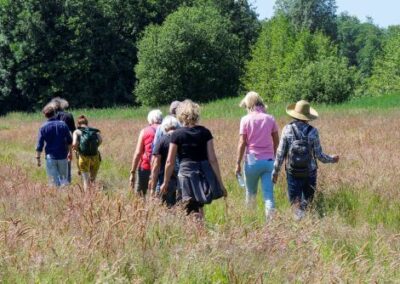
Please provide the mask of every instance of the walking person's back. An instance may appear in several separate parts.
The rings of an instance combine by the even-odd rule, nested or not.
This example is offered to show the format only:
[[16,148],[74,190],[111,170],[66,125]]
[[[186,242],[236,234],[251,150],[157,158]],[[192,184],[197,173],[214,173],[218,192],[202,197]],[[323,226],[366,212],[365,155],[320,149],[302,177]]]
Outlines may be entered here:
[[74,150],[78,152],[78,170],[82,177],[84,190],[88,190],[90,184],[94,183],[100,166],[101,160],[101,155],[98,148],[102,142],[102,138],[98,129],[94,128],[88,126],[88,120],[84,115],[80,115],[77,122],[79,128],[75,130],[73,134],[73,146]]
[[266,113],[266,108],[262,99],[256,92],[248,92],[239,106],[247,108],[248,114],[241,119],[240,126],[240,136],[238,146],[237,156],[236,175],[241,176],[241,162],[244,157],[244,172],[246,192],[246,205],[253,210],[256,206],[256,198],[258,183],[261,179],[261,185],[265,207],[265,213],[267,218],[271,218],[275,205],[274,204],[273,185],[271,177],[276,150],[279,140],[277,125],[273,116]]
[[316,190],[317,176],[317,159],[324,163],[337,163],[340,157],[336,155],[331,156],[323,153],[320,142],[318,130],[310,125],[308,122],[318,118],[318,113],[305,101],[303,100],[289,106],[286,111],[295,120],[284,127],[278,149],[273,172],[273,183],[277,182],[279,172],[286,158],[286,173],[288,188],[288,194],[291,205],[295,207],[296,218],[300,219],[305,215],[305,210],[313,199]]
[[68,177],[68,160],[72,159],[71,148],[72,138],[68,128],[64,122],[60,121],[55,118],[55,110],[52,106],[48,105],[43,109],[43,113],[48,120],[42,125],[39,131],[36,150],[37,154],[37,162],[38,166],[41,166],[41,153],[45,148],[46,171],[51,183],[58,187],[60,186],[69,184]]
[[[74,119],[72,114],[66,111],[66,110],[69,106],[69,105],[68,101],[64,99],[59,97],[56,97],[51,100],[49,104],[51,104],[54,108],[56,113],[55,115],[55,119],[65,122],[72,136],[73,133],[76,129]],[[68,181],[70,184],[72,180],[71,169],[72,169],[71,165],[71,161],[68,161]]]
[[137,193],[140,195],[145,196],[147,192],[148,186],[151,170],[151,159],[154,139],[157,130],[162,121],[162,112],[159,110],[153,110],[148,113],[147,120],[149,124],[140,131],[134,154],[133,154],[129,180],[132,188]]

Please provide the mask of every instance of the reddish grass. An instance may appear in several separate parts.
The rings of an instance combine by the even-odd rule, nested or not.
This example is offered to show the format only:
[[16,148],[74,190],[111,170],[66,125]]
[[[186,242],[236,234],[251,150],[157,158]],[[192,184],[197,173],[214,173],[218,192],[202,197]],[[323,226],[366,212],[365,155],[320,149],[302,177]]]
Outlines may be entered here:
[[[228,212],[221,221],[212,222],[224,207],[223,201],[218,201],[209,208],[212,218],[203,227],[187,217],[178,209],[168,210],[152,199],[145,202],[128,194],[128,171],[137,136],[145,122],[122,120],[106,120],[92,121],[93,126],[100,128],[104,137],[101,149],[105,162],[99,173],[99,187],[96,191],[83,193],[77,179],[74,185],[59,192],[46,186],[43,178],[33,179],[38,172],[34,164],[34,146],[39,122],[21,123],[7,119],[8,130],[0,130],[0,144],[3,150],[0,154],[0,279],[6,282],[205,282],[352,282],[397,282],[400,278],[400,235],[392,228],[379,224],[375,226],[360,222],[354,226],[345,221],[338,211],[332,211],[322,220],[314,213],[300,223],[293,222],[290,210],[284,209],[287,202],[284,198],[277,199],[279,212],[274,221],[265,225],[244,208],[242,194],[233,182],[233,176],[239,121],[229,120],[208,120],[203,122],[213,133],[223,177],[229,185],[230,195],[227,202]],[[313,124],[318,127],[325,152],[340,155],[340,163],[336,165],[321,165],[319,171],[319,188],[327,197],[348,190],[361,194],[377,194],[392,206],[398,206],[400,177],[400,132],[396,131],[400,115],[398,110],[386,114],[370,116],[366,112],[350,115],[327,113]],[[284,176],[281,175],[277,188],[285,188]],[[277,119],[280,127],[289,120]],[[106,186],[110,190],[106,193],[99,191]]]

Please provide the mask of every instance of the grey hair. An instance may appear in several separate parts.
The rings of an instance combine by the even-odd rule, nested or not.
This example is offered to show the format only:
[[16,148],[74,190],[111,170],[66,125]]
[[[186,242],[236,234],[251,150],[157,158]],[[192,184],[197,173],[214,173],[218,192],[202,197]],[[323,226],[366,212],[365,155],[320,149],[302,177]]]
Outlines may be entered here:
[[149,124],[161,124],[163,118],[162,113],[159,109],[154,109],[156,110],[152,110],[148,113],[147,120]]
[[56,111],[63,110],[69,107],[69,105],[68,101],[64,99],[59,97],[54,97],[50,102],[54,107]]
[[167,132],[172,129],[177,129],[180,127],[180,123],[179,123],[178,119],[171,115],[167,115],[162,122],[161,126],[164,133]]

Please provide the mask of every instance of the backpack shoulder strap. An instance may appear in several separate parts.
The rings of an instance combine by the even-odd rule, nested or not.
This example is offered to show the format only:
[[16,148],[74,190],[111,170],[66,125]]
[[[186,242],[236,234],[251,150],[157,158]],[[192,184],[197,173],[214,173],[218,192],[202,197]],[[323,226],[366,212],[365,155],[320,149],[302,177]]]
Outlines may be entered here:
[[301,134],[300,136],[299,131],[295,123],[291,123],[290,125],[296,140],[300,140],[301,138]]

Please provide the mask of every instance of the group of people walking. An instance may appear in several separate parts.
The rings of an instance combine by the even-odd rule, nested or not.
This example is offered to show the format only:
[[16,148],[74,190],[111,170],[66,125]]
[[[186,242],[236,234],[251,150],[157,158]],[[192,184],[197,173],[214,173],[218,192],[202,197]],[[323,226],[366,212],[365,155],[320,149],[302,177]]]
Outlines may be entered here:
[[66,100],[58,97],[53,99],[44,107],[42,112],[47,120],[39,129],[36,151],[37,166],[41,166],[41,154],[45,148],[46,171],[49,178],[50,183],[57,187],[65,186],[71,183],[71,164],[73,157],[73,152],[75,152],[77,161],[78,173],[82,177],[83,187],[86,191],[89,188],[90,184],[94,182],[100,166],[101,158],[98,148],[102,142],[102,138],[99,130],[94,128],[89,127],[88,119],[83,115],[79,116],[77,122],[78,127],[76,129],[74,119],[71,113],[65,111],[69,104]]
[[[151,110],[147,116],[148,125],[140,131],[135,151],[133,155],[129,179],[132,189],[142,197],[150,194],[158,196],[169,208],[178,203],[182,204],[188,214],[195,214],[199,219],[203,218],[203,206],[219,198],[227,196],[227,191],[222,180],[218,160],[215,152],[213,134],[206,127],[199,125],[200,113],[200,106],[190,100],[174,101],[170,106],[169,115],[164,118],[160,110]],[[289,200],[295,210],[295,218],[300,219],[305,216],[305,211],[312,200],[316,189],[317,171],[317,159],[324,163],[336,163],[340,158],[336,155],[325,155],[322,150],[317,129],[308,123],[318,117],[318,113],[305,101],[300,101],[287,107],[286,112],[294,120],[285,126],[279,139],[279,128],[273,116],[267,113],[267,107],[260,96],[255,92],[248,92],[239,105],[247,109],[247,114],[240,121],[239,137],[235,172],[239,179],[243,180],[246,191],[246,204],[250,209],[256,206],[257,187],[260,180],[265,207],[266,218],[270,219],[274,215],[275,206],[273,189],[285,160],[286,174]],[[40,155],[45,141],[46,163],[47,172],[54,185],[61,186],[70,183],[70,166],[69,162],[72,158],[72,149],[78,153],[78,168],[81,174],[85,190],[94,180],[100,165],[101,157],[98,148],[102,140],[99,130],[89,127],[86,116],[78,117],[78,129],[74,129],[73,116],[64,111],[65,106],[57,106],[57,101],[67,102],[57,97],[42,110],[48,121],[40,128],[37,147],[38,164],[40,167]]]
[[323,153],[319,138],[318,130],[310,125],[310,121],[318,118],[318,112],[306,101],[302,100],[288,106],[286,112],[294,120],[283,127],[281,138],[279,140],[278,127],[274,118],[266,112],[267,107],[260,96],[254,92],[249,92],[239,105],[247,109],[248,114],[241,119],[237,155],[236,173],[240,178],[242,174],[242,162],[244,158],[244,168],[243,172],[246,191],[246,203],[250,208],[254,207],[258,183],[260,179],[265,207],[265,212],[267,220],[273,216],[275,207],[273,189],[284,161],[286,160],[285,166],[289,200],[295,211],[295,218],[300,219],[304,217],[306,209],[313,199],[316,190],[317,170],[317,159],[324,163],[337,163],[340,157],[336,155],[329,156]]

